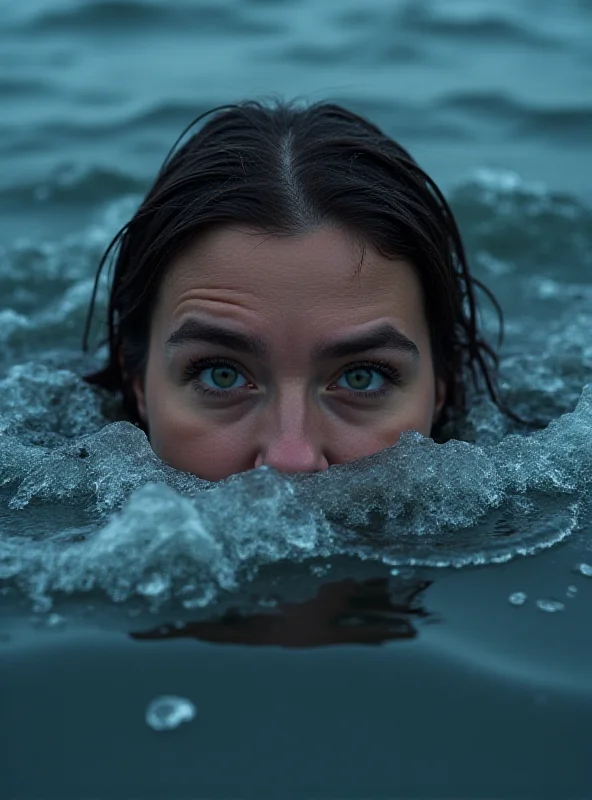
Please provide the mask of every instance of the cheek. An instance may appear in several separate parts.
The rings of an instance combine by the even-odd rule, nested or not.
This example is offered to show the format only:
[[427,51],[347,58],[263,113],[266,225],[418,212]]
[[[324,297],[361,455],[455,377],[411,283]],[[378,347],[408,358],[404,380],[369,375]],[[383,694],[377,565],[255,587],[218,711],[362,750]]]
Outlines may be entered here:
[[154,362],[148,364],[145,383],[146,412],[150,443],[155,453],[165,462],[176,469],[194,474],[206,480],[218,480],[248,468],[245,454],[248,449],[248,436],[239,425],[221,425],[198,413],[197,402],[194,408],[187,389],[171,385],[160,370],[155,369]]
[[427,370],[424,375],[420,375],[412,387],[402,393],[393,407],[392,413],[381,420],[380,429],[381,438],[389,441],[389,446],[397,442],[403,432],[410,431],[416,431],[428,438],[431,434],[434,420],[435,406],[435,383],[433,375]]
[[165,462],[176,469],[193,474],[205,480],[215,481],[250,468],[247,456],[250,449],[246,441],[247,437],[233,426],[214,426],[207,421],[178,409],[172,404],[163,405],[158,403],[149,411],[150,442],[155,453]]
[[[200,411],[197,397],[194,405],[188,389],[171,384],[162,371],[155,369],[152,361],[147,370],[145,388],[147,419],[151,445],[156,454],[173,468],[193,474],[206,480],[215,481],[254,468],[259,445],[270,439],[269,420],[256,422],[249,415],[231,422]],[[395,444],[403,432],[410,430],[418,431],[425,436],[430,436],[434,411],[434,378],[427,369],[400,396],[386,412],[366,416],[338,417],[328,415],[314,424],[313,445],[320,448],[330,464],[346,463],[378,452]]]

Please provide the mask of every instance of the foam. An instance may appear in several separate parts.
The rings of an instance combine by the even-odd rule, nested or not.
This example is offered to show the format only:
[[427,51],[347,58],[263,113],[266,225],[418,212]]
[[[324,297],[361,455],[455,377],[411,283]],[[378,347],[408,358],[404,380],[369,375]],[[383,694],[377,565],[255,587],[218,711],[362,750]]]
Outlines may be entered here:
[[[501,363],[500,385],[507,404],[525,417],[535,415],[547,426],[536,432],[507,419],[487,397],[473,396],[467,418],[450,429],[450,441],[442,445],[412,432],[404,434],[397,445],[353,464],[331,467],[325,474],[286,476],[269,469],[253,470],[214,485],[168,467],[156,457],[143,431],[126,422],[112,422],[105,414],[105,396],[80,380],[86,364],[71,349],[80,329],[97,253],[124,220],[129,206],[123,201],[106,206],[86,231],[56,243],[16,244],[0,255],[0,282],[9,306],[2,311],[5,374],[0,380],[0,579],[29,596],[38,608],[48,609],[61,594],[99,591],[118,603],[136,598],[156,606],[172,600],[192,607],[203,606],[252,578],[267,564],[351,556],[399,567],[421,565],[440,567],[502,562],[549,547],[571,536],[589,516],[592,491],[592,390],[588,382],[592,365],[590,288],[580,283],[592,245],[587,229],[590,212],[575,201],[523,183],[518,176],[481,173],[456,189],[453,199],[469,215],[472,244],[477,252],[509,267],[496,273],[520,299],[520,310],[509,319],[509,341]],[[544,254],[540,240],[550,217],[569,264],[560,277],[557,247]],[[503,252],[503,242],[513,237],[513,252]],[[546,324],[533,324],[532,308]],[[524,268],[531,243],[538,242]],[[106,300],[102,285],[98,304]]]

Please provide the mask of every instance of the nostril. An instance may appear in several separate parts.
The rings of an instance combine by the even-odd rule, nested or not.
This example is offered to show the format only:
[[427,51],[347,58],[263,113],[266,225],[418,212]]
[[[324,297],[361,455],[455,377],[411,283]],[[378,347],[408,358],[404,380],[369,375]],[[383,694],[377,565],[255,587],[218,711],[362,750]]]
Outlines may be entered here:
[[263,466],[271,467],[279,472],[290,474],[303,473],[312,473],[327,470],[329,465],[328,461],[323,455],[306,452],[293,452],[269,452],[258,456],[255,462],[255,468]]

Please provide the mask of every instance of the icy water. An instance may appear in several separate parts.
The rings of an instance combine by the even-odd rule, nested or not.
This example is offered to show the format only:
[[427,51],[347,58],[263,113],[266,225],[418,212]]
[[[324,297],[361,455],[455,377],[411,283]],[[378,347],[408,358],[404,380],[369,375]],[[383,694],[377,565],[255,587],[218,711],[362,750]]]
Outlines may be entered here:
[[[592,732],[592,75],[592,4],[586,0],[280,1],[260,0],[27,0],[0,8],[0,575],[0,798],[217,798],[590,797],[589,751]],[[396,447],[355,464],[292,479],[263,469],[212,486],[166,467],[153,454],[143,433],[126,423],[109,423],[104,401],[78,377],[93,361],[80,354],[80,339],[95,269],[104,245],[134,209],[175,137],[196,114],[226,101],[275,95],[335,100],[367,115],[407,147],[442,186],[457,214],[475,273],[497,294],[507,318],[502,367],[503,396],[516,411],[543,423],[535,432],[510,424],[487,402],[476,400],[466,422],[444,446],[408,433]],[[493,332],[491,308],[483,307],[484,322]]]

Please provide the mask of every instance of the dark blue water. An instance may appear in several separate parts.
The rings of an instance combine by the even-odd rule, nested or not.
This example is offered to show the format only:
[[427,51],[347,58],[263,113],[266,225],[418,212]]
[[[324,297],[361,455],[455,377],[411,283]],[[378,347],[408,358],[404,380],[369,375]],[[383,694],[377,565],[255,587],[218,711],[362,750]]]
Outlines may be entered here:
[[[267,0],[30,0],[0,9],[0,535],[0,798],[282,797],[287,798],[499,797],[584,798],[592,794],[589,754],[592,725],[592,160],[592,5],[586,0],[397,0],[271,2]],[[274,96],[333,100],[368,116],[409,149],[443,188],[458,217],[474,271],[497,295],[507,316],[501,383],[505,400],[518,412],[546,423],[535,434],[517,427],[480,397],[446,446],[408,434],[396,448],[319,476],[288,478],[261,470],[211,486],[161,465],[140,430],[110,421],[105,403],[78,376],[94,362],[80,353],[81,334],[96,264],[111,236],[133,211],[178,133],[199,113],[227,101]],[[164,694],[192,701],[197,716],[174,730],[156,732],[145,717],[149,703]],[[491,310],[484,308],[484,325],[493,326]]]

